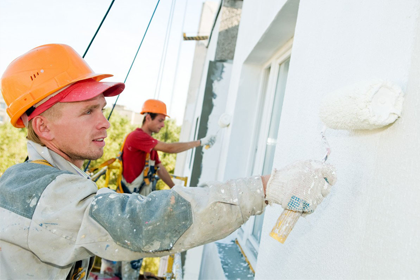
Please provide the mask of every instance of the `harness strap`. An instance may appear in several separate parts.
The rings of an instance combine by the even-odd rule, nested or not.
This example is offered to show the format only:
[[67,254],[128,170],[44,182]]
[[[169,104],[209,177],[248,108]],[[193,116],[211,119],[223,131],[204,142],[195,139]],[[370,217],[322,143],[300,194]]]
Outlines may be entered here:
[[147,153],[146,155],[144,171],[143,175],[145,184],[148,185],[150,184],[150,180],[148,175],[150,167],[149,164],[150,157],[150,153]]
[[98,170],[115,162],[116,158],[112,158],[104,162],[100,165],[98,167],[94,167],[88,170],[89,173],[92,173]]
[[118,171],[117,183],[117,187],[116,192],[120,193],[124,193],[124,191],[121,183],[122,179],[123,167],[122,156],[125,143],[128,136],[128,134],[124,139],[124,140],[120,149],[120,151],[116,159],[119,161],[120,165],[120,167]]
[[44,165],[48,166],[53,167],[48,161],[44,160],[32,160],[34,161],[30,161],[30,163],[35,163]]
[[117,157],[117,158],[121,163],[122,161],[122,155],[125,143],[127,139],[128,135],[124,138],[124,140],[120,149],[120,151]]

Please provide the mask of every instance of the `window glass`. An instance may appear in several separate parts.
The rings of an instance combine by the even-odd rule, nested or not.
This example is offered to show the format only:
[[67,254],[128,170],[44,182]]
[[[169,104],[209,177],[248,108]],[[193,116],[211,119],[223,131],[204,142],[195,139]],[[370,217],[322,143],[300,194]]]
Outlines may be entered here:
[[[261,87],[259,97],[257,119],[259,121],[253,133],[255,146],[254,157],[252,168],[252,174],[270,174],[273,168],[275,151],[276,149],[283,103],[285,92],[290,60],[290,57],[285,59],[277,58],[270,63],[262,72]],[[255,268],[257,264],[259,247],[262,235],[262,230],[264,219],[264,213],[261,215],[250,217],[249,221],[243,225],[237,232],[237,240],[243,251],[251,266]],[[287,57],[287,54],[283,54],[283,57]]]
[[[275,151],[277,142],[278,132],[280,123],[280,119],[284,97],[286,85],[289,66],[290,58],[289,58],[280,65],[277,79],[275,92],[274,99],[272,107],[270,123],[268,134],[266,141],[266,146],[262,174],[270,174],[272,170],[274,158]],[[253,236],[257,241],[259,243],[261,239],[261,234],[264,217],[264,214],[255,217],[252,233]]]
[[289,59],[280,65],[277,81],[275,95],[272,110],[270,124],[268,135],[266,142],[266,149],[265,154],[262,174],[270,174],[272,169],[277,140],[283,103],[286,85],[290,59]]

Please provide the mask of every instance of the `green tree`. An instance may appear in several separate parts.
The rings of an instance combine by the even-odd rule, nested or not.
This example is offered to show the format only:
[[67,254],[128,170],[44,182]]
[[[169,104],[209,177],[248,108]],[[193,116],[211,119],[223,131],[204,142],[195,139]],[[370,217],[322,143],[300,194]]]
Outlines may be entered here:
[[8,122],[0,125],[0,177],[4,172],[5,170],[11,166],[24,161],[27,155],[26,139],[27,131],[26,129],[18,129],[14,127]]

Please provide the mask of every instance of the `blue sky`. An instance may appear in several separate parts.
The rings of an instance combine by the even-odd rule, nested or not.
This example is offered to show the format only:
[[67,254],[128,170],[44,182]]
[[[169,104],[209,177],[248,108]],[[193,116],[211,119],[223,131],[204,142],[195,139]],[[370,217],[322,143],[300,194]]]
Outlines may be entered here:
[[[98,0],[74,0],[70,1],[48,0],[0,0],[0,73],[3,73],[8,64],[16,57],[37,46],[49,43],[63,43],[72,46],[79,54],[83,54],[112,1]],[[85,58],[94,71],[100,73],[110,73],[116,75],[108,81],[124,81],[137,49],[158,0],[116,0],[101,29]],[[176,0],[174,14],[159,95],[159,99],[167,103],[171,117],[176,118],[178,124],[181,124],[186,99],[195,43],[194,41],[182,41],[182,33],[192,36],[197,34],[198,26],[203,0]],[[168,21],[173,0],[161,0],[144,42],[128,78],[125,91],[118,100],[118,104],[126,106],[130,109],[140,112],[144,100],[156,97],[155,91],[157,84]],[[113,103],[116,99],[109,99],[108,103]],[[173,93],[173,103],[169,104]]]

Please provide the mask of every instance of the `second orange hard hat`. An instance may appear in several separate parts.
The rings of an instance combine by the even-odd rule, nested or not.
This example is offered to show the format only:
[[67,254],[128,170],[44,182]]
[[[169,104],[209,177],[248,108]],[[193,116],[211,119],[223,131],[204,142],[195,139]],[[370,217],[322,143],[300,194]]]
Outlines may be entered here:
[[166,116],[166,117],[170,117],[167,114],[166,105],[165,103],[159,100],[153,99],[149,99],[144,102],[142,109],[141,114],[149,113],[162,114]]

